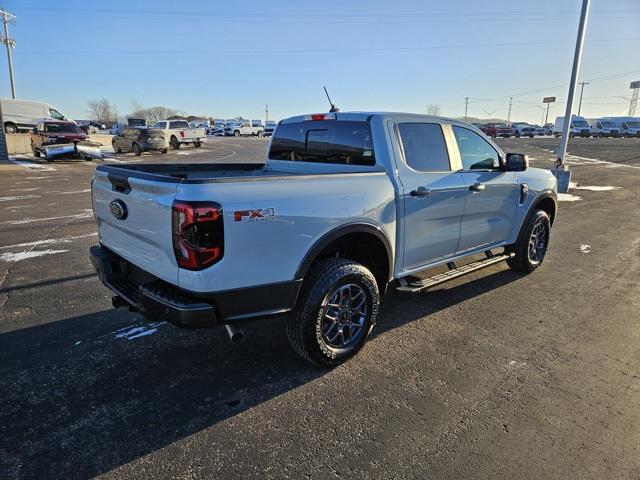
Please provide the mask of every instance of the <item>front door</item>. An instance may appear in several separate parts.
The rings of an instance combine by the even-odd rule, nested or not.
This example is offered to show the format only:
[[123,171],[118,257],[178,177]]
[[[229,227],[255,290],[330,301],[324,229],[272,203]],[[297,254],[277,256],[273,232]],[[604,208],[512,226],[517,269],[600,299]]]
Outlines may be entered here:
[[443,129],[440,124],[417,121],[398,123],[395,127],[401,158],[397,165],[402,184],[401,201],[405,212],[402,216],[403,234],[403,256],[402,267],[404,271],[416,269],[424,265],[442,260],[455,254],[460,236],[460,228],[467,188],[463,175],[452,171]]
[[518,172],[505,172],[501,166],[499,153],[487,140],[477,133],[465,127],[453,126],[453,131],[459,151],[465,180],[467,185],[464,214],[462,221],[460,243],[458,249],[461,253],[480,248],[488,248],[502,243],[508,239],[512,230],[520,192],[517,176]]

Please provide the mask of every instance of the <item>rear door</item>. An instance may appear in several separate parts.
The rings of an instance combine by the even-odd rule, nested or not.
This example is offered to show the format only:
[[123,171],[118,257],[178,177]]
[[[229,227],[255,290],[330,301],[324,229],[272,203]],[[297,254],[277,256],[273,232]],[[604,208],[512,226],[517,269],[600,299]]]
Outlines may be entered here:
[[458,150],[467,187],[465,198],[464,215],[462,221],[460,243],[458,249],[461,253],[478,248],[489,248],[505,241],[510,235],[514,221],[520,190],[516,172],[504,172],[501,166],[499,152],[483,137],[470,129],[459,126],[452,127]]
[[460,235],[461,223],[467,186],[464,177],[460,173],[453,171],[445,137],[449,127],[423,121],[397,123],[392,127],[397,138],[400,152],[400,160],[396,162],[401,186],[401,202],[404,212],[401,216],[403,239],[403,254],[402,267],[406,272],[449,257],[456,253]]
[[[171,229],[172,221],[172,205],[176,191],[178,179],[159,177],[165,181],[151,180],[146,174],[144,179],[128,176],[126,170],[122,168],[123,172],[107,172],[96,169],[93,185],[93,202],[94,214],[97,220],[100,243],[137,266],[168,282],[177,283],[178,269],[173,250]],[[125,214],[116,216],[120,210],[113,205],[115,201]]]

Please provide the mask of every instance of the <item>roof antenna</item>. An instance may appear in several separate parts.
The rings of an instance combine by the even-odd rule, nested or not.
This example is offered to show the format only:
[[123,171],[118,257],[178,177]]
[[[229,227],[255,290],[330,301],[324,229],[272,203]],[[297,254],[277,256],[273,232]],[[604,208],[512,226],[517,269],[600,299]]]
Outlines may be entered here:
[[339,112],[340,110],[339,108],[335,106],[331,100],[331,99],[325,86],[323,86],[325,93],[330,104],[330,110],[328,110],[332,113]]

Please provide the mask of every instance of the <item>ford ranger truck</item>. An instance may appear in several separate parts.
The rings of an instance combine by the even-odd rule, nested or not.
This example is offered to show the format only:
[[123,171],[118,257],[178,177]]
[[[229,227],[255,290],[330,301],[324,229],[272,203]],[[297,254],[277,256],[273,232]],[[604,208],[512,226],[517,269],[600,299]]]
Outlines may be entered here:
[[266,162],[239,164],[122,164],[97,166],[92,183],[92,197],[100,244],[91,248],[91,260],[102,282],[114,292],[113,305],[128,307],[154,321],[166,321],[189,328],[224,326],[234,342],[242,339],[241,323],[259,319],[266,327],[270,317],[286,314],[286,329],[292,348],[311,363],[330,368],[353,356],[363,345],[378,319],[380,301],[389,286],[405,292],[418,292],[478,269],[504,261],[515,271],[529,273],[539,268],[545,258],[557,207],[556,180],[550,171],[529,167],[525,154],[505,153],[477,128],[458,121],[416,114],[343,112],[297,116],[279,122],[267,150]]

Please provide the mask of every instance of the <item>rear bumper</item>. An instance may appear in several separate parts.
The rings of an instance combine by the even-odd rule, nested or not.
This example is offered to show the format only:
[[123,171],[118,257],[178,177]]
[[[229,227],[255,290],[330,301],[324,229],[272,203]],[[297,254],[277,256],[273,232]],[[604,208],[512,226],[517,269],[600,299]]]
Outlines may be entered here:
[[208,293],[198,293],[186,291],[157,278],[135,266],[103,246],[91,246],[90,251],[91,261],[102,283],[112,291],[134,310],[155,321],[166,321],[185,328],[210,328],[218,324],[233,323],[283,314],[291,310],[295,305],[301,281],[293,281],[232,290]]

